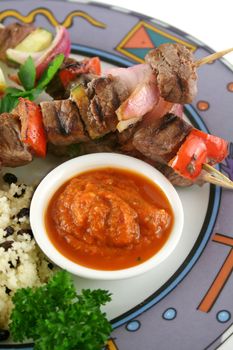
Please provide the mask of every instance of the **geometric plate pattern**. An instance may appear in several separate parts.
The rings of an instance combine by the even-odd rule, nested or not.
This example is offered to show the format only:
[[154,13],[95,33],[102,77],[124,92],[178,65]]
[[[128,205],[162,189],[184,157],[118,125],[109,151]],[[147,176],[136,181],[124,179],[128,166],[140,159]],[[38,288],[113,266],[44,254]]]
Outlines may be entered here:
[[195,46],[187,42],[167,33],[144,21],[139,21],[130,31],[116,47],[116,51],[120,52],[137,62],[142,63],[144,62],[144,58],[148,51],[164,43],[170,42],[175,43],[180,43],[186,46],[192,51],[196,50]]

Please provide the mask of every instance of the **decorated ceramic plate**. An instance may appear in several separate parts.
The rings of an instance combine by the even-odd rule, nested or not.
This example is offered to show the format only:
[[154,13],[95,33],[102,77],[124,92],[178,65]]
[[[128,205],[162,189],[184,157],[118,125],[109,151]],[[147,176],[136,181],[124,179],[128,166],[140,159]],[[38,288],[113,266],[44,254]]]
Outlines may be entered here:
[[[233,282],[231,276],[233,265],[233,218],[232,213],[233,197],[230,191],[206,184],[202,187],[194,186],[178,190],[184,209],[185,217],[184,232],[180,241],[174,252],[158,267],[147,273],[129,280],[115,281],[97,281],[73,277],[78,288],[107,288],[113,295],[112,301],[105,309],[114,329],[108,343],[108,350],[148,349],[171,350],[213,350],[223,343],[230,334],[233,308],[232,296]],[[126,67],[136,63],[142,63],[146,52],[162,43],[173,42],[182,43],[194,52],[196,59],[208,55],[212,51],[194,38],[160,21],[132,12],[90,2],[86,3],[60,1],[56,0],[26,1],[2,0],[0,6],[0,20],[4,25],[14,21],[30,23],[52,30],[54,26],[61,24],[69,30],[71,36],[73,56],[99,56],[105,65]],[[232,141],[233,76],[231,68],[223,59],[199,68],[198,94],[192,104],[185,107],[185,115],[194,126]],[[57,164],[57,158],[50,157],[45,161],[37,160],[24,167],[17,168],[15,172],[21,181],[29,183],[39,179]],[[233,144],[229,155],[219,169],[233,180]],[[0,344],[1,349],[32,348],[32,344],[18,345],[9,344]]]

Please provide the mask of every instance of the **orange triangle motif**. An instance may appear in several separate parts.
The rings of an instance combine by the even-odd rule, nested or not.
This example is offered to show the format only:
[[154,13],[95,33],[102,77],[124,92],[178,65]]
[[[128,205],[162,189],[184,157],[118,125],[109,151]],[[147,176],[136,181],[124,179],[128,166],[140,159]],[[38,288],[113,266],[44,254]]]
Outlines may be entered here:
[[141,26],[137,31],[133,33],[133,34],[124,45],[124,48],[154,48],[155,46],[149,36],[144,26]]

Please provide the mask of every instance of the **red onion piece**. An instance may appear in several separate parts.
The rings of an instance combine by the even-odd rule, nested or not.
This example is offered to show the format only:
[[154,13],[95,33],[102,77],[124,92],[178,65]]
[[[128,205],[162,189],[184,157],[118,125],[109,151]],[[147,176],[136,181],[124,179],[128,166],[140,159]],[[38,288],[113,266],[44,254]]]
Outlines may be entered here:
[[61,53],[63,53],[65,57],[69,56],[71,47],[71,45],[69,33],[65,27],[59,26],[60,27],[56,27],[57,33],[52,43],[49,48],[45,51],[44,51],[42,55],[36,62],[36,69],[37,79],[38,77],[39,79],[43,72],[47,67],[49,63],[53,60],[55,56]]

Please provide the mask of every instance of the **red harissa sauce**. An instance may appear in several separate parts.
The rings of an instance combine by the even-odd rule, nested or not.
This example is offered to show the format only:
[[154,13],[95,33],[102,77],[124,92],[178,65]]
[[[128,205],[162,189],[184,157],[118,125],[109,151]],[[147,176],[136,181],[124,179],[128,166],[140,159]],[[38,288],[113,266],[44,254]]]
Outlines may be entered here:
[[95,269],[108,270],[116,270],[131,267],[143,262],[151,257],[163,247],[169,237],[173,223],[174,217],[171,207],[167,198],[160,188],[147,178],[133,172],[114,168],[103,168],[82,173],[69,180],[58,189],[50,201],[45,214],[45,224],[48,235],[52,243],[64,256],[81,265]]

